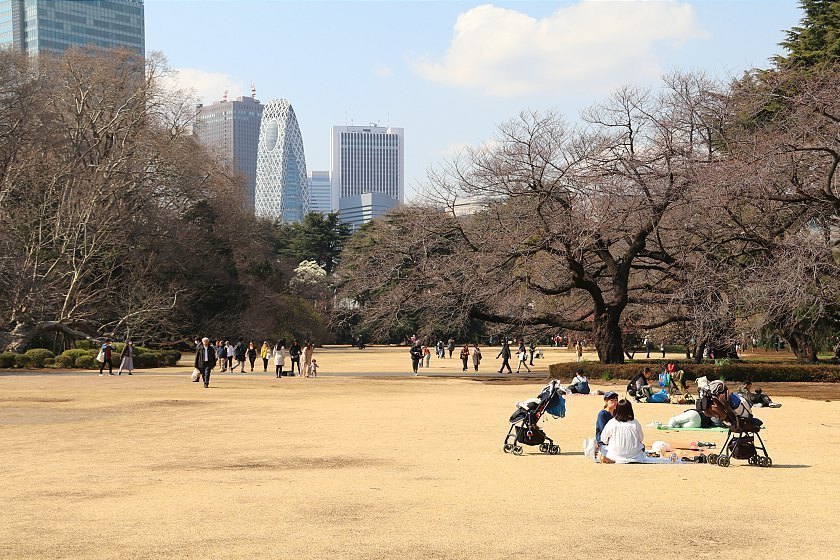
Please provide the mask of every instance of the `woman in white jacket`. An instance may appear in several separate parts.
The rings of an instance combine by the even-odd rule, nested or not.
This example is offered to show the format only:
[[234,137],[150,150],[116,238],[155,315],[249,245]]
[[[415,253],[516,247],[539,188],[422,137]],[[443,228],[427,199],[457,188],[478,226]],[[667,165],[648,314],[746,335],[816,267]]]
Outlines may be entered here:
[[283,368],[285,364],[286,349],[285,348],[285,341],[280,339],[277,343],[274,349],[274,362],[275,368],[276,378],[280,378],[283,374]]
[[643,463],[648,462],[645,452],[643,428],[639,422],[635,420],[632,405],[629,401],[623,399],[618,402],[612,419],[608,421],[601,434],[601,441],[606,447],[601,459],[601,463]]

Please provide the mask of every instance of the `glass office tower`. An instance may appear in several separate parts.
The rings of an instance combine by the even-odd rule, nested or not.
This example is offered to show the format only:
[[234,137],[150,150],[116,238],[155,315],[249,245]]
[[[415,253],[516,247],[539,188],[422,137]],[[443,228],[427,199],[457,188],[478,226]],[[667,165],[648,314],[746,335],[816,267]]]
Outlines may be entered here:
[[132,50],[141,56],[145,56],[144,19],[144,0],[0,0],[0,48],[12,48],[35,55],[44,52],[62,52],[70,46],[91,46],[101,48],[125,47]]

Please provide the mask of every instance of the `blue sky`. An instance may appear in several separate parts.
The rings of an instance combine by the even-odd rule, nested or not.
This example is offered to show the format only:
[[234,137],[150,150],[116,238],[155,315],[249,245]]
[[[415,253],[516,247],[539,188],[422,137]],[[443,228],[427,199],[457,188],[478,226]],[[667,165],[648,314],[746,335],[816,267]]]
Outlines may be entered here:
[[802,14],[794,0],[617,1],[587,0],[571,2],[319,2],[195,0],[146,0],[146,51],[162,51],[180,74],[181,85],[194,88],[205,103],[221,99],[226,87],[232,96],[247,94],[252,81],[262,102],[285,96],[294,105],[304,140],[308,170],[327,170],[329,165],[329,129],[331,125],[380,123],[406,128],[406,193],[409,198],[421,187],[428,168],[450,157],[461,146],[479,143],[492,135],[495,125],[527,109],[557,109],[573,121],[579,111],[622,84],[654,85],[662,73],[672,70],[701,70],[720,78],[736,76],[748,68],[766,66],[787,28],[797,24]]

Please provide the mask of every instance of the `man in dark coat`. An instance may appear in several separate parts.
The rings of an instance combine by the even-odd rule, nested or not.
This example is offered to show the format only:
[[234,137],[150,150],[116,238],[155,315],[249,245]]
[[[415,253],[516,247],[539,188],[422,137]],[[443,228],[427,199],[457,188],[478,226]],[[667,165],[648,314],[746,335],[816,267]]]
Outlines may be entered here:
[[202,345],[196,350],[195,366],[200,372],[205,388],[209,387],[209,382],[211,370],[216,364],[216,353],[214,348],[210,343],[209,339],[205,337],[202,340]]
[[508,373],[513,373],[509,362],[511,356],[511,352],[508,341],[506,336],[503,341],[501,351],[497,356],[497,360],[500,356],[503,360],[503,362],[498,373],[502,373],[505,367],[507,367]]

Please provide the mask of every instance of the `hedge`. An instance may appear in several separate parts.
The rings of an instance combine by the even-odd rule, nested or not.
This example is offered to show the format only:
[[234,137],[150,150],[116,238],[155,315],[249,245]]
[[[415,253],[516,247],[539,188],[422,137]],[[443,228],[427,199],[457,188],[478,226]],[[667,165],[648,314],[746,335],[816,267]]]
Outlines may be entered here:
[[[74,348],[66,350],[57,356],[48,349],[30,349],[24,354],[17,354],[9,352],[0,353],[0,368],[34,368],[52,367],[62,369],[80,368],[85,369],[98,369],[99,363],[95,359],[99,352],[100,346],[93,347],[88,341],[78,341],[83,343],[84,348]],[[166,350],[158,351],[136,346],[134,350],[134,363],[135,369],[155,368],[163,366],[176,366],[182,355],[177,350]],[[118,367],[120,362],[120,352],[124,345],[120,343],[115,343],[112,352],[111,366]]]
[[45,365],[45,360],[55,358],[55,354],[50,350],[39,348],[26,350],[25,355],[30,357],[32,367],[39,368],[43,368]]
[[[840,366],[828,364],[779,364],[740,362],[732,362],[724,365],[683,363],[679,365],[691,380],[704,376],[710,379],[725,379],[726,381],[741,382],[748,379],[758,382],[840,382]],[[577,369],[582,369],[587,377],[593,380],[631,379],[645,367],[639,364],[603,364],[588,362],[550,364],[549,369],[549,377],[568,381],[574,376]],[[658,367],[651,367],[655,375],[660,371]]]
[[0,368],[10,368],[14,367],[15,359],[15,353],[5,352],[0,354]]

